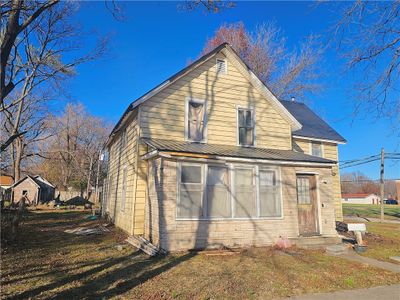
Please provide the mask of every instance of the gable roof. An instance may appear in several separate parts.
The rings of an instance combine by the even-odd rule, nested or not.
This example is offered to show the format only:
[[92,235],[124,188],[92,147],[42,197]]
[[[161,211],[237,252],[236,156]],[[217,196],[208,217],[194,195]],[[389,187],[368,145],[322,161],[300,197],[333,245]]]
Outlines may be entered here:
[[37,187],[41,188],[45,187],[45,188],[49,186],[54,188],[55,187],[46,180],[40,176],[38,175],[33,176],[29,175],[27,175],[21,179],[17,182],[13,184],[10,188],[14,188],[27,179],[30,179]]
[[292,132],[293,136],[306,137],[306,138],[326,140],[341,143],[346,143],[346,140],[323,120],[308,107],[303,103],[293,101],[289,101],[281,100],[281,102],[292,115],[302,124],[302,128],[298,130]]
[[145,101],[163,90],[189,72],[193,69],[207,61],[213,57],[218,53],[221,52],[229,58],[230,58],[232,63],[243,73],[254,87],[268,100],[270,100],[270,104],[291,124],[294,130],[299,130],[302,126],[300,122],[295,118],[266,86],[252,71],[250,67],[243,61],[232,47],[227,43],[223,43],[211,51],[204,55],[185,68],[175,74],[154,88],[131,103],[113,129],[107,142],[106,145],[108,145],[114,135],[123,124],[133,110]]
[[170,152],[198,154],[213,156],[210,158],[217,157],[227,157],[264,160],[273,161],[278,161],[302,163],[312,163],[325,164],[329,165],[337,162],[319,157],[309,155],[291,150],[284,150],[250,147],[246,147],[226,145],[207,144],[175,141],[171,140],[155,139],[142,138],[143,142],[160,152]]

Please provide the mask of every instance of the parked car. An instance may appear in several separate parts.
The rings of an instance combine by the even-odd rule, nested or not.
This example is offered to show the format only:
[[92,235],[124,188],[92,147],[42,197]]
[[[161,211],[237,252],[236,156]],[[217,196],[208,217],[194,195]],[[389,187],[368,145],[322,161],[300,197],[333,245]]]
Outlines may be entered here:
[[398,201],[394,199],[386,199],[388,200],[384,200],[384,203],[390,205],[398,205]]

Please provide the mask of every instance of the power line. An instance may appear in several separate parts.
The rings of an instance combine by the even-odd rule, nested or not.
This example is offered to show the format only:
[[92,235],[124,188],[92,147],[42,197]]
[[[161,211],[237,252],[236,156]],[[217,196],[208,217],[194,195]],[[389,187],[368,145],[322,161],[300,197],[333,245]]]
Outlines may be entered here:
[[[378,155],[372,155],[367,157],[356,159],[341,161],[340,164],[340,169],[348,168],[364,164],[366,164],[371,162],[380,160],[380,154],[376,154]],[[400,160],[400,152],[394,152],[390,153],[390,152],[386,154],[385,159],[390,160]]]

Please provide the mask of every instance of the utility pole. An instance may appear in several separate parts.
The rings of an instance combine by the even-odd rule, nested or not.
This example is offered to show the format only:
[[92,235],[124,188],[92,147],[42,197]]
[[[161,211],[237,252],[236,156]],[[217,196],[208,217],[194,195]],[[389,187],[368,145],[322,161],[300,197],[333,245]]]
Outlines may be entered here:
[[104,158],[104,155],[103,155],[100,150],[99,154],[99,158],[97,167],[96,182],[95,193],[96,197],[96,201],[99,202],[99,180],[100,166]]
[[88,201],[89,199],[89,191],[90,187],[91,175],[93,160],[93,158],[92,155],[90,158],[90,162],[88,175],[87,186],[86,195]]
[[385,221],[384,220],[384,149],[382,146],[381,153],[381,157],[380,176],[380,189],[381,207],[381,222]]

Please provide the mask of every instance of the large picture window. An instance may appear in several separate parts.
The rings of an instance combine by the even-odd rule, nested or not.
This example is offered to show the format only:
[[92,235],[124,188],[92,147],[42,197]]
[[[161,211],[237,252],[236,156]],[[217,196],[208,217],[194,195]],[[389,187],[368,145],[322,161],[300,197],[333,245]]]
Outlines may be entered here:
[[206,128],[206,109],[205,100],[189,99],[187,100],[186,119],[186,136],[187,140],[195,142],[201,142],[205,141]]
[[177,217],[183,219],[222,219],[237,218],[241,219],[246,218],[278,218],[282,216],[281,189],[278,168],[264,168],[260,166],[230,165],[212,165],[202,164],[180,163],[178,170],[178,184]]

